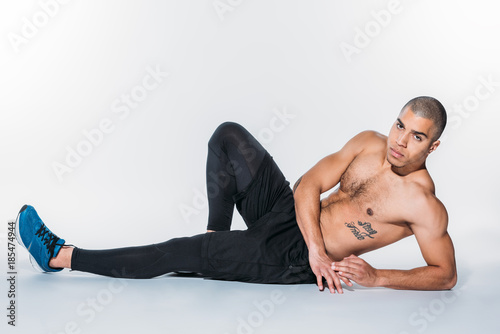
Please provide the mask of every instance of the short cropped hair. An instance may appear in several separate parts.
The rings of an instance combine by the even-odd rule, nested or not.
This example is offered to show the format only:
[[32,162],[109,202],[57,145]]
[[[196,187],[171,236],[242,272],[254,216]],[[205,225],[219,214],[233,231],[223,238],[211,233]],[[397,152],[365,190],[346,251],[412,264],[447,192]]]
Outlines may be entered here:
[[417,116],[429,119],[433,122],[436,128],[436,132],[433,137],[433,141],[437,140],[441,135],[445,128],[447,121],[447,116],[446,111],[443,105],[436,99],[432,97],[426,96],[420,96],[412,99],[408,102],[405,105],[402,109],[410,108],[413,113]]

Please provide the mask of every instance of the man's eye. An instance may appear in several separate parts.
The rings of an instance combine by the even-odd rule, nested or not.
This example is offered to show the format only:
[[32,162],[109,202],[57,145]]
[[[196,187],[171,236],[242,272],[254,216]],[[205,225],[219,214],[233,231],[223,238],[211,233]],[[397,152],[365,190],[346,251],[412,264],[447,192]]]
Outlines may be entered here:
[[397,123],[396,125],[398,129],[403,129],[403,126],[401,124]]
[[420,136],[416,135],[414,136],[417,141],[421,141],[422,139]]

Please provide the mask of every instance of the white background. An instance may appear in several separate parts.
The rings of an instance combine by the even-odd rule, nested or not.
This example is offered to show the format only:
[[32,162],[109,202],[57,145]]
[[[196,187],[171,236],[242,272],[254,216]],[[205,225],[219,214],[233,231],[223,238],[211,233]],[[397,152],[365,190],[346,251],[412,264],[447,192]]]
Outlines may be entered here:
[[[500,328],[494,317],[498,315],[499,234],[498,196],[500,75],[499,6],[496,1],[399,1],[392,8],[389,1],[211,1],[68,1],[57,6],[43,6],[52,0],[4,2],[0,3],[0,220],[5,225],[25,203],[34,205],[50,228],[68,242],[84,248],[105,248],[161,242],[172,237],[202,233],[206,226],[205,163],[208,139],[219,123],[230,120],[241,123],[264,144],[291,183],[323,157],[339,149],[353,135],[368,128],[386,134],[402,106],[414,96],[430,95],[439,99],[448,110],[449,123],[441,147],[429,157],[428,166],[436,184],[437,195],[447,207],[450,216],[449,231],[455,243],[461,295],[451,302],[437,292],[410,292],[357,288],[340,297],[317,292],[315,286],[280,287],[174,278],[128,283],[90,322],[75,310],[91,296],[105,296],[110,279],[68,272],[57,275],[33,274],[24,249],[18,251],[18,332],[60,333],[73,321],[78,325],[74,332],[93,333],[119,328],[125,332],[151,331],[227,333],[244,332],[266,333],[281,331],[292,333],[308,330],[395,333],[437,332],[441,330],[494,332]],[[411,268],[424,264],[413,236],[363,257],[377,268]],[[139,94],[144,79],[153,68],[169,74],[125,116],[114,109],[124,95]],[[274,288],[286,294],[286,302],[274,305],[272,315],[255,316],[255,301],[269,299]],[[88,154],[59,180],[53,164],[67,164],[68,152],[86,146]],[[114,129],[89,148],[84,132],[94,130],[107,118]],[[255,326],[237,328],[240,320],[254,315]],[[6,263],[6,226],[2,231],[2,263]],[[432,318],[413,314],[430,305]],[[277,113],[292,115],[284,121],[276,121]],[[244,228],[235,211],[235,228]],[[349,55],[342,51],[348,45],[357,52]]]

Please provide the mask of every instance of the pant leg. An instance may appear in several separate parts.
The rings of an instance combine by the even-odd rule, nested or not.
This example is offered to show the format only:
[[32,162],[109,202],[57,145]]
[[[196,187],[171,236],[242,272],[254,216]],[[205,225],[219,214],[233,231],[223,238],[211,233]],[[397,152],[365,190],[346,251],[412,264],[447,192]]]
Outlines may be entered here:
[[[209,206],[208,230],[222,231],[230,229],[235,203],[234,196],[243,191],[249,186],[257,174],[267,152],[263,147],[245,128],[238,124],[233,122],[224,122],[215,131],[209,141],[206,171],[207,191]],[[253,214],[250,212],[241,212],[246,223],[259,217],[244,217]]]
[[161,243],[143,246],[119,248],[115,249],[99,250],[88,250],[77,248],[74,249],[71,263],[71,269],[105,276],[125,278],[150,278],[177,271],[187,271],[195,273],[202,273],[203,265],[202,256],[202,243],[204,234],[191,237],[179,238],[172,239]]
[[263,159],[259,164],[254,173],[251,180],[244,188],[232,193],[231,210],[234,202],[249,229],[242,231],[221,231],[207,234],[203,246],[203,256],[207,265],[205,274],[213,278],[248,282],[289,284],[294,283],[309,283],[315,281],[315,277],[309,266],[307,247],[296,221],[293,194],[289,183],[269,153],[265,152]]

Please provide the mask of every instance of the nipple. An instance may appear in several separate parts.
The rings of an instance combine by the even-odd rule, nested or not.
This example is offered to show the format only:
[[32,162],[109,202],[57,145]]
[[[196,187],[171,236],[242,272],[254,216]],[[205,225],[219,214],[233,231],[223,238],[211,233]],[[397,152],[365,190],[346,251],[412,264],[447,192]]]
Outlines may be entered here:
[[367,209],[367,214],[370,216],[374,215],[373,214],[373,210],[370,208]]

